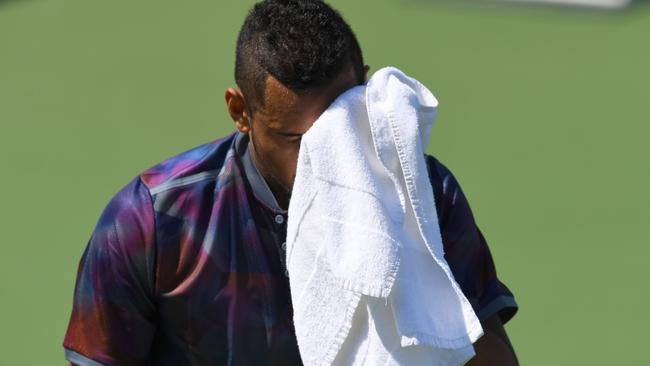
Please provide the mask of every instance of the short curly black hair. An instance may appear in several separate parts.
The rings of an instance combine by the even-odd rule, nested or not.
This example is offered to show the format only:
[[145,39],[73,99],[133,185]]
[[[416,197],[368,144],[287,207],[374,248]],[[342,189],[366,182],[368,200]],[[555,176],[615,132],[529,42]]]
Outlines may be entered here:
[[235,79],[242,92],[250,102],[264,104],[264,94],[266,78],[270,74],[291,90],[298,92],[317,89],[326,85],[340,74],[346,66],[353,65],[360,84],[364,82],[365,75],[362,53],[356,37],[350,27],[338,12],[322,1],[316,0],[266,0],[258,3],[250,10],[239,33],[236,52]]

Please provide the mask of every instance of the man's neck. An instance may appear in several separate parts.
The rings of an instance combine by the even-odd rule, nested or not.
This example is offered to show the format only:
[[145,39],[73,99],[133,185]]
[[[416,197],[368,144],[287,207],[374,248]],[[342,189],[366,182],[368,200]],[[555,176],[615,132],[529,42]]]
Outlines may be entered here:
[[273,174],[269,172],[264,163],[263,158],[259,158],[253,143],[250,140],[248,148],[251,154],[252,159],[255,166],[268,186],[276,200],[279,206],[283,210],[287,210],[288,208],[291,192],[286,189]]

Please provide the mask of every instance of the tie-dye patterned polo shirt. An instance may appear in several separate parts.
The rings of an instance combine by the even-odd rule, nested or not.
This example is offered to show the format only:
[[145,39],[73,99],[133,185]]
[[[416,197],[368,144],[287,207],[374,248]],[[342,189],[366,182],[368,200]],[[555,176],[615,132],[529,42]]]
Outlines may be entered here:
[[[202,145],[164,161],[139,175],[114,196],[101,215],[79,263],[71,317],[63,345],[67,360],[78,365],[162,365],[301,365],[293,327],[289,285],[284,262],[287,211],[281,210],[248,154],[248,135],[236,132],[227,137]],[[497,314],[505,324],[518,310],[513,293],[497,278],[493,260],[486,242],[474,219],[469,205],[454,175],[432,155],[426,158],[433,189],[446,258],[454,276],[480,319]]]

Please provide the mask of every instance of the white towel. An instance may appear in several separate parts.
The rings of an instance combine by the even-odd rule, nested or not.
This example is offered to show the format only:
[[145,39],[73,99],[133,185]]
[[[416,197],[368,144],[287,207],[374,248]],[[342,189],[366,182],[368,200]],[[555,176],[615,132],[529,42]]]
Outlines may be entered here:
[[472,345],[483,333],[480,323],[445,261],[432,188],[428,177],[424,156],[438,103],[435,97],[424,86],[395,68],[383,68],[375,73],[366,84],[349,90],[336,99],[303,136],[288,215],[287,260],[298,344],[303,362],[307,365],[327,365],[422,364],[446,366],[463,364],[475,354]]

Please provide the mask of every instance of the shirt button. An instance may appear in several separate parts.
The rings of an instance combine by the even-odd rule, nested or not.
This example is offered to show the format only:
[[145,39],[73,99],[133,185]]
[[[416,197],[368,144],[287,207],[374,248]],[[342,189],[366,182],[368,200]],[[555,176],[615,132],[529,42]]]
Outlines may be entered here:
[[285,275],[288,279],[289,275],[288,270],[285,269],[284,272]]
[[286,252],[286,241],[282,243],[281,246],[282,250]]
[[279,214],[275,216],[275,222],[278,224],[283,224],[284,222],[284,217],[281,215]]

